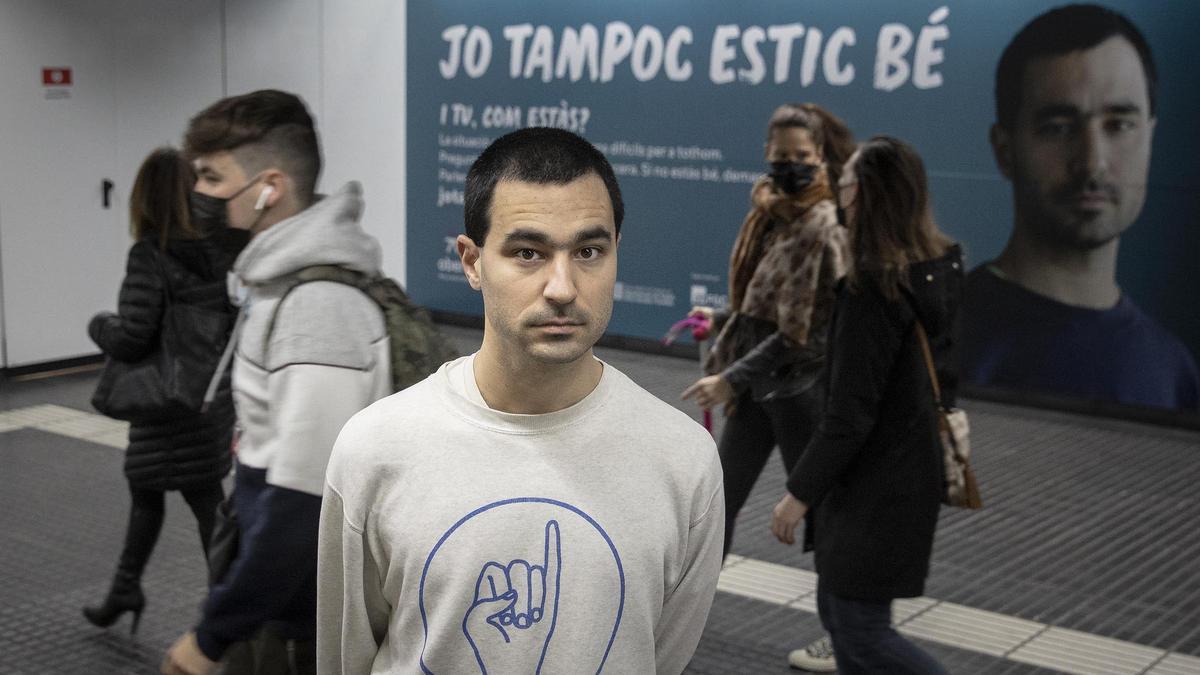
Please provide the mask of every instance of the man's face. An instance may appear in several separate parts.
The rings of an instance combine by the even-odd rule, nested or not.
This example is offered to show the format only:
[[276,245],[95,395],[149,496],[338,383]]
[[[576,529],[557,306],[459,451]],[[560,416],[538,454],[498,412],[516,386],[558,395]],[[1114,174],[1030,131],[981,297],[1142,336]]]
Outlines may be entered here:
[[197,178],[194,191],[206,195],[223,198],[231,198],[227,206],[229,226],[236,229],[251,230],[261,217],[261,211],[254,208],[260,197],[261,189],[254,189],[252,183],[261,179],[261,175],[247,176],[230,151],[223,151],[202,156],[193,161]]
[[1135,48],[1124,37],[1112,37],[1093,48],[1029,61],[1023,74],[1022,101],[1013,129],[992,128],[992,142],[1000,168],[1013,184],[1017,224],[1030,234],[1061,249],[1090,250],[1112,241],[1135,221],[1144,203],[1155,119],[1150,116],[1145,74]]
[[492,199],[489,230],[484,247],[478,247],[464,234],[457,241],[469,282],[483,294],[487,330],[493,332],[501,349],[512,359],[534,361],[547,364],[567,364],[586,356],[604,331],[611,316],[617,261],[617,239],[611,200],[602,180],[592,173],[564,185],[544,185],[508,180],[497,183]]

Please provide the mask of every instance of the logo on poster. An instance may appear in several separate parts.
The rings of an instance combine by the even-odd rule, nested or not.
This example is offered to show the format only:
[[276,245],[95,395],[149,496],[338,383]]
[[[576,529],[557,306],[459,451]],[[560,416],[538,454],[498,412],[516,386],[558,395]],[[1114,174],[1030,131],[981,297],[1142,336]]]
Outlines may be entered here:
[[614,301],[634,304],[665,307],[673,307],[675,303],[675,293],[671,289],[629,284],[625,282],[618,281],[614,283],[613,296]]
[[693,284],[690,288],[689,298],[692,305],[696,305],[718,308],[728,305],[728,298],[727,294],[709,292],[708,286],[700,284]]

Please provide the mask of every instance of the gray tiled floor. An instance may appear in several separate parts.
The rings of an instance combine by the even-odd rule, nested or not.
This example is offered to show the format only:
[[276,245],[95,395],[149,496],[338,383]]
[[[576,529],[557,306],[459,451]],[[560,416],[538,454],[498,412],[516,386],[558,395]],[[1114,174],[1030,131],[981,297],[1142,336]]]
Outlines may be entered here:
[[[978,514],[944,510],[927,595],[942,600],[1200,657],[1200,584],[1194,563],[1200,553],[1200,502],[1193,487],[1200,482],[1200,435],[970,402],[978,468],[988,506]],[[1,673],[155,673],[163,649],[193,621],[204,590],[204,575],[193,520],[177,494],[169,497],[167,525],[144,579],[149,601],[138,636],[128,636],[128,617],[106,632],[94,629],[79,617],[79,608],[104,594],[116,558],[128,503],[117,449],[28,428],[0,433],[0,663]],[[784,673],[786,652],[822,634],[813,614],[721,592],[690,673]],[[782,490],[783,476],[779,461],[771,461],[740,519],[733,552],[757,559],[811,569],[811,558],[774,542],[766,527],[770,509]],[[599,355],[659,396],[698,416],[697,411],[678,402],[678,392],[699,374],[697,364],[686,360],[601,349]],[[37,381],[0,383],[0,412],[50,402],[87,411],[95,372]],[[1028,673],[1051,672],[1008,660],[933,643],[922,643],[954,673]],[[478,331],[449,329],[466,351],[478,344]]]

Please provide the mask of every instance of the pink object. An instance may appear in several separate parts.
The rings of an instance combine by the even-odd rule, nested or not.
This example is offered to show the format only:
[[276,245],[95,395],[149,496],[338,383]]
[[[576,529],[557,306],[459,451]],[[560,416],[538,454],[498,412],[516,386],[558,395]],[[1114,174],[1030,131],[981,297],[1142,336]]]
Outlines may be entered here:
[[[671,345],[684,331],[689,329],[693,338],[700,346],[700,357],[703,364],[706,347],[705,343],[711,331],[711,321],[703,316],[696,314],[674,323],[662,340],[664,345]],[[713,429],[713,421],[711,409],[703,409],[703,426],[711,433]]]
[[690,329],[693,337],[698,342],[707,339],[711,328],[711,322],[707,319],[698,315],[694,315],[679,321],[672,325],[672,326],[662,341],[666,345],[672,344],[685,329]]

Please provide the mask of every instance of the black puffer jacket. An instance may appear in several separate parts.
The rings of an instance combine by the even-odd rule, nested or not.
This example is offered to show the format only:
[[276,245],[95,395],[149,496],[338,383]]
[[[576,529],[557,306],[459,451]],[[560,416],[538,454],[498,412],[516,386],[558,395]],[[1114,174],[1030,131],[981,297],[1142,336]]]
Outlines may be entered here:
[[815,545],[817,573],[833,594],[851,598],[880,601],[923,594],[942,494],[943,467],[932,388],[915,330],[918,316],[929,334],[945,402],[952,406],[955,391],[953,329],[962,293],[961,251],[957,246],[941,258],[912,265],[909,272],[910,293],[890,302],[869,278],[856,290],[844,285],[839,292],[829,340],[829,389],[824,420],[788,480],[788,491],[816,511],[806,534],[806,546]]
[[[122,361],[137,361],[157,349],[159,331],[163,321],[168,281],[173,293],[187,291],[190,298],[198,298],[205,305],[233,313],[226,291],[225,276],[233,259],[209,240],[170,239],[165,253],[157,249],[158,243],[149,238],[132,245],[128,256],[127,271],[120,290],[118,314],[102,313],[93,318],[88,327],[90,336],[106,355]],[[131,424],[124,472],[132,487],[161,490],[181,489],[218,481],[227,474],[231,466],[230,443],[235,419],[229,383],[227,376],[208,412],[161,422]]]

